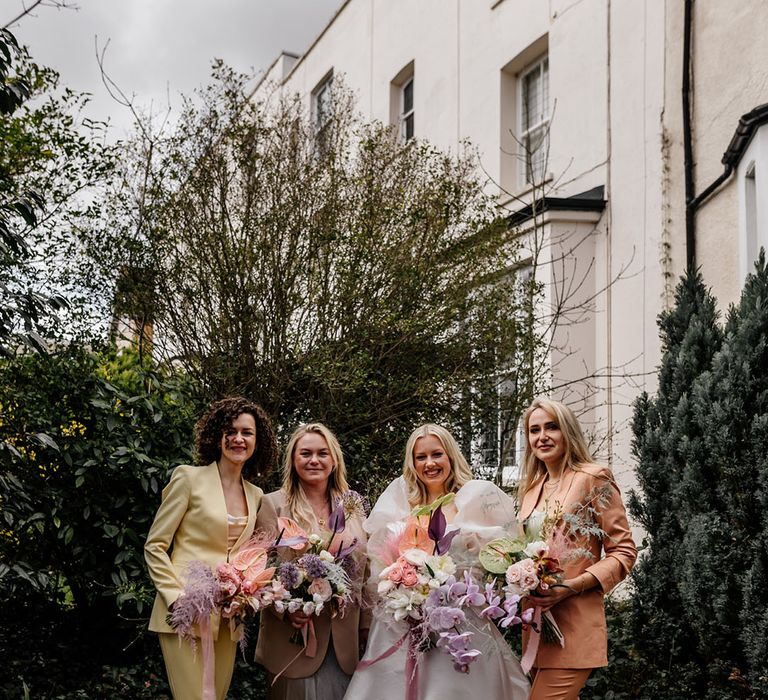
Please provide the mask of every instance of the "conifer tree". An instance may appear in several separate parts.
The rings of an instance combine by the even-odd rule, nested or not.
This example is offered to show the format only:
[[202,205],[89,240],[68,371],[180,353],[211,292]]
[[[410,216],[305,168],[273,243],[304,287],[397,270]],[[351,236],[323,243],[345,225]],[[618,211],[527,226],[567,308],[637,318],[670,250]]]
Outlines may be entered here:
[[630,510],[646,531],[649,548],[632,573],[636,589],[632,605],[632,622],[637,651],[648,672],[644,674],[646,691],[657,697],[689,697],[700,692],[699,671],[701,660],[691,642],[692,632],[676,577],[687,523],[682,519],[678,487],[685,469],[688,445],[699,442],[700,433],[691,410],[690,396],[695,382],[700,375],[708,371],[722,340],[715,300],[705,287],[700,272],[689,272],[678,284],[673,309],[660,315],[659,322],[663,350],[657,397],[642,394],[635,404],[633,451],[638,461],[637,476],[643,495],[633,494],[630,500]]
[[768,270],[762,253],[752,274],[748,276],[738,305],[729,311],[722,348],[713,361],[712,372],[700,378],[695,395],[697,419],[704,437],[700,448],[706,459],[698,465],[690,459],[681,483],[681,496],[688,510],[700,509],[695,525],[686,532],[683,566],[686,573],[685,594],[692,623],[698,634],[700,651],[708,658],[712,690],[745,679],[752,692],[768,690],[766,648],[768,590],[766,586],[766,473],[768,469],[768,286]]

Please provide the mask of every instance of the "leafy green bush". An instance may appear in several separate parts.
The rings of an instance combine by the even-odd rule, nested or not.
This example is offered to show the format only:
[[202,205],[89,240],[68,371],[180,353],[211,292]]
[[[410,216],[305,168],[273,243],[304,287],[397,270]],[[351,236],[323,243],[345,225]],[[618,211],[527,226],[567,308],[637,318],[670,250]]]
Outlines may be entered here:
[[[1,527],[0,534],[0,653],[5,661],[0,670],[0,688],[20,688],[22,678],[35,696],[57,697],[90,685],[101,666],[128,667],[134,659],[147,670],[146,658],[160,657],[155,640],[144,632],[154,589],[146,574],[143,559],[143,544],[170,469],[189,460],[193,421],[198,412],[191,385],[183,379],[142,367],[135,355],[110,351],[93,352],[74,346],[51,355],[17,357],[0,364],[0,439],[5,443],[0,476]],[[143,670],[110,676],[98,682],[117,684],[139,677],[148,682]]]

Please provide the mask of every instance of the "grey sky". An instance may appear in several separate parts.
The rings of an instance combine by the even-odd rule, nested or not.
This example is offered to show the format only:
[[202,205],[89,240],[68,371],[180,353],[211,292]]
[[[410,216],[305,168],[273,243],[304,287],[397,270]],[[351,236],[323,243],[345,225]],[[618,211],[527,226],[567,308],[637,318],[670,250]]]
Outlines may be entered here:
[[[88,116],[101,119],[109,117],[114,126],[114,137],[121,137],[132,121],[128,112],[110,99],[102,83],[95,55],[95,37],[101,46],[110,41],[105,63],[109,75],[128,94],[135,94],[137,104],[166,106],[169,92],[173,108],[179,106],[178,96],[208,81],[212,59],[221,58],[238,70],[248,72],[266,69],[282,49],[302,54],[332,16],[343,0],[68,0],[68,4],[78,6],[78,10],[39,7],[11,28],[21,43],[27,44],[34,59],[59,71],[63,85],[94,94]],[[0,0],[0,24],[4,24],[22,10],[22,0]]]

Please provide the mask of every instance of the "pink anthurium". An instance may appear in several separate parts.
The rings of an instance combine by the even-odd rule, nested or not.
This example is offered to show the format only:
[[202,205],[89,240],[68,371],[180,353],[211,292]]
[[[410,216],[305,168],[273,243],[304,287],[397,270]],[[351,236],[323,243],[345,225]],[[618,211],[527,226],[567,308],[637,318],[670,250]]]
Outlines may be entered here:
[[285,517],[278,517],[278,525],[281,535],[275,546],[286,546],[296,550],[303,550],[306,546],[308,542],[308,537],[305,531],[292,519]]

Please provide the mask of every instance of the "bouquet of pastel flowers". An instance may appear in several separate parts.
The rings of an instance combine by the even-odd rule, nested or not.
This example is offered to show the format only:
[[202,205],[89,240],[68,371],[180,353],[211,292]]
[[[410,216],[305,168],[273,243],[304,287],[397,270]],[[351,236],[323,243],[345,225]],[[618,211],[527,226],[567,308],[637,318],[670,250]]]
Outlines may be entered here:
[[[278,518],[279,533],[273,556],[270,560],[276,573],[266,593],[274,610],[278,613],[300,612],[308,616],[317,616],[329,608],[332,616],[343,615],[347,605],[359,597],[359,590],[352,583],[358,564],[352,555],[359,543],[355,537],[345,540],[343,535],[346,527],[346,518],[352,513],[365,511],[364,499],[354,491],[348,491],[340,498],[327,522],[328,534],[324,536],[314,533],[308,533],[292,519],[283,517]],[[314,629],[311,623],[293,636],[293,641],[307,647],[311,656],[314,639]],[[277,555],[277,548],[288,548],[294,551],[293,557],[289,559]]]
[[[458,578],[456,564],[448,552],[452,541],[460,531],[446,532],[446,521],[441,507],[454,497],[452,493],[429,505],[415,509],[407,520],[386,537],[378,557],[384,566],[378,576],[379,614],[396,622],[407,622],[408,629],[394,647],[408,642],[406,676],[410,685],[415,677],[419,655],[436,647],[453,658],[455,670],[465,673],[469,672],[470,665],[481,652],[471,646],[473,632],[469,631],[465,612],[468,607],[479,608],[487,603],[485,596],[468,571]],[[378,658],[363,662],[363,668],[371,665],[393,651],[389,650]]]
[[187,570],[187,579],[184,592],[174,604],[167,621],[180,636],[195,644],[195,628],[208,623],[211,613],[218,612],[222,618],[229,620],[232,627],[244,621],[246,617],[271,604],[272,600],[272,580],[276,568],[268,566],[269,553],[273,545],[272,539],[259,534],[238,551],[231,561],[219,564],[215,570],[200,561],[191,562]]
[[[563,571],[561,560],[567,550],[568,542],[565,536],[555,531],[548,541],[540,540],[529,541],[507,537],[498,538],[489,542],[481,549],[479,557],[481,564],[487,573],[486,594],[488,606],[480,613],[493,621],[502,629],[519,624],[531,627],[535,635],[534,640],[523,660],[523,670],[527,672],[538,645],[539,633],[548,642],[564,645],[563,636],[550,612],[542,613],[535,605],[536,590],[544,590],[562,583]],[[533,600],[534,604],[523,609],[524,599]]]

